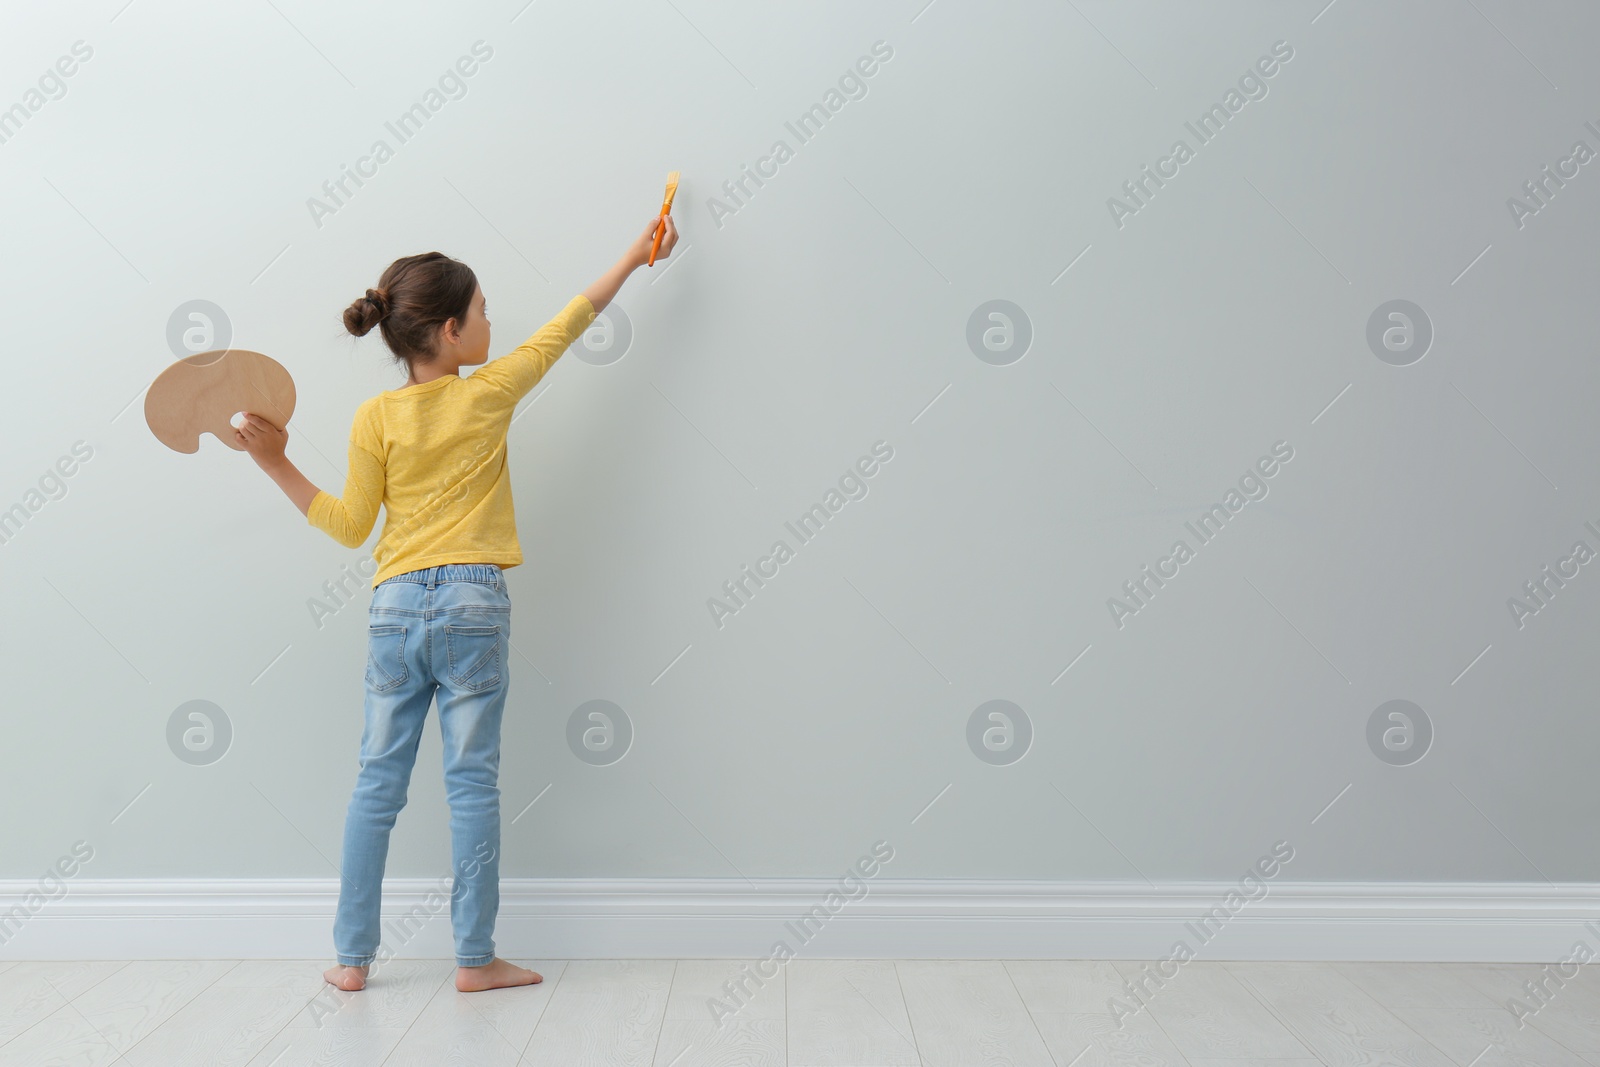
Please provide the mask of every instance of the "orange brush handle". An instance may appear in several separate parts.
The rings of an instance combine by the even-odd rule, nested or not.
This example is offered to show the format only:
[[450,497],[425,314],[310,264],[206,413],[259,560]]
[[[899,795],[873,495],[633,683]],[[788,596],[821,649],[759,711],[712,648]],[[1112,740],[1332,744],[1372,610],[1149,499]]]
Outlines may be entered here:
[[[669,215],[677,184],[677,172],[669,176],[670,182],[664,200],[661,212],[662,217]],[[653,266],[663,236],[665,232],[665,225],[664,221],[657,225],[654,233],[651,252],[647,264]]]
[[647,265],[653,265],[665,228],[664,223],[658,223],[654,236],[651,251]]

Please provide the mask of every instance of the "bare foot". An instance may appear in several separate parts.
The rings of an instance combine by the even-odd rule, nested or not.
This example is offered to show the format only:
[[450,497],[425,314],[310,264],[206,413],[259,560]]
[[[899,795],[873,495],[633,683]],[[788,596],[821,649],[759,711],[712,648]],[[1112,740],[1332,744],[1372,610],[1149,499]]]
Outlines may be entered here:
[[461,992],[467,992],[540,983],[543,977],[534,971],[514,965],[496,956],[488,965],[469,967],[458,967],[455,986]]
[[366,978],[368,970],[367,966],[355,966],[337,965],[324,972],[325,981],[343,990],[350,991],[356,991],[364,988]]

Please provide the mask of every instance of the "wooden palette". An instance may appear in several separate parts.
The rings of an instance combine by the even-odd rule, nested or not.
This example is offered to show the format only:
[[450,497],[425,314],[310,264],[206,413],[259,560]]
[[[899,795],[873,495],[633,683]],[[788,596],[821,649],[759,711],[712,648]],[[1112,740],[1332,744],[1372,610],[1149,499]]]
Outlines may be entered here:
[[197,453],[201,434],[208,432],[233,450],[244,450],[235,441],[235,428],[230,421],[237,412],[246,411],[261,416],[281,428],[287,425],[295,407],[296,391],[290,374],[280,363],[261,353],[240,348],[207,351],[179,359],[163,371],[150,386],[145,399],[145,420],[160,442],[181,453]]

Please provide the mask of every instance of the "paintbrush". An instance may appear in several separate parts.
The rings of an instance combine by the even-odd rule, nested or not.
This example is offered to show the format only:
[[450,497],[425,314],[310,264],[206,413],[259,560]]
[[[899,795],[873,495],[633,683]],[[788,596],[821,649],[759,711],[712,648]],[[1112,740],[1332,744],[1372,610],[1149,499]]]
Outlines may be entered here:
[[[668,175],[661,215],[665,216],[669,215],[679,180],[680,171],[672,171]],[[665,232],[665,224],[663,220],[657,227],[654,235],[651,253],[647,265],[653,265],[662,237]]]

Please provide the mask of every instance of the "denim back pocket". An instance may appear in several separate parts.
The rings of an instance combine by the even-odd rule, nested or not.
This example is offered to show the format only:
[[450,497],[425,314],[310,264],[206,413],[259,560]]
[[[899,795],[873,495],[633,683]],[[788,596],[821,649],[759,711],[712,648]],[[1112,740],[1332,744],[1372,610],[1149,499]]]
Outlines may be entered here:
[[450,681],[464,689],[476,692],[493,688],[501,682],[501,630],[496,625],[471,625],[448,623],[444,625]]
[[366,683],[373,692],[382,693],[394,689],[407,679],[408,671],[405,656],[406,626],[402,624],[369,624],[369,655],[366,674]]

